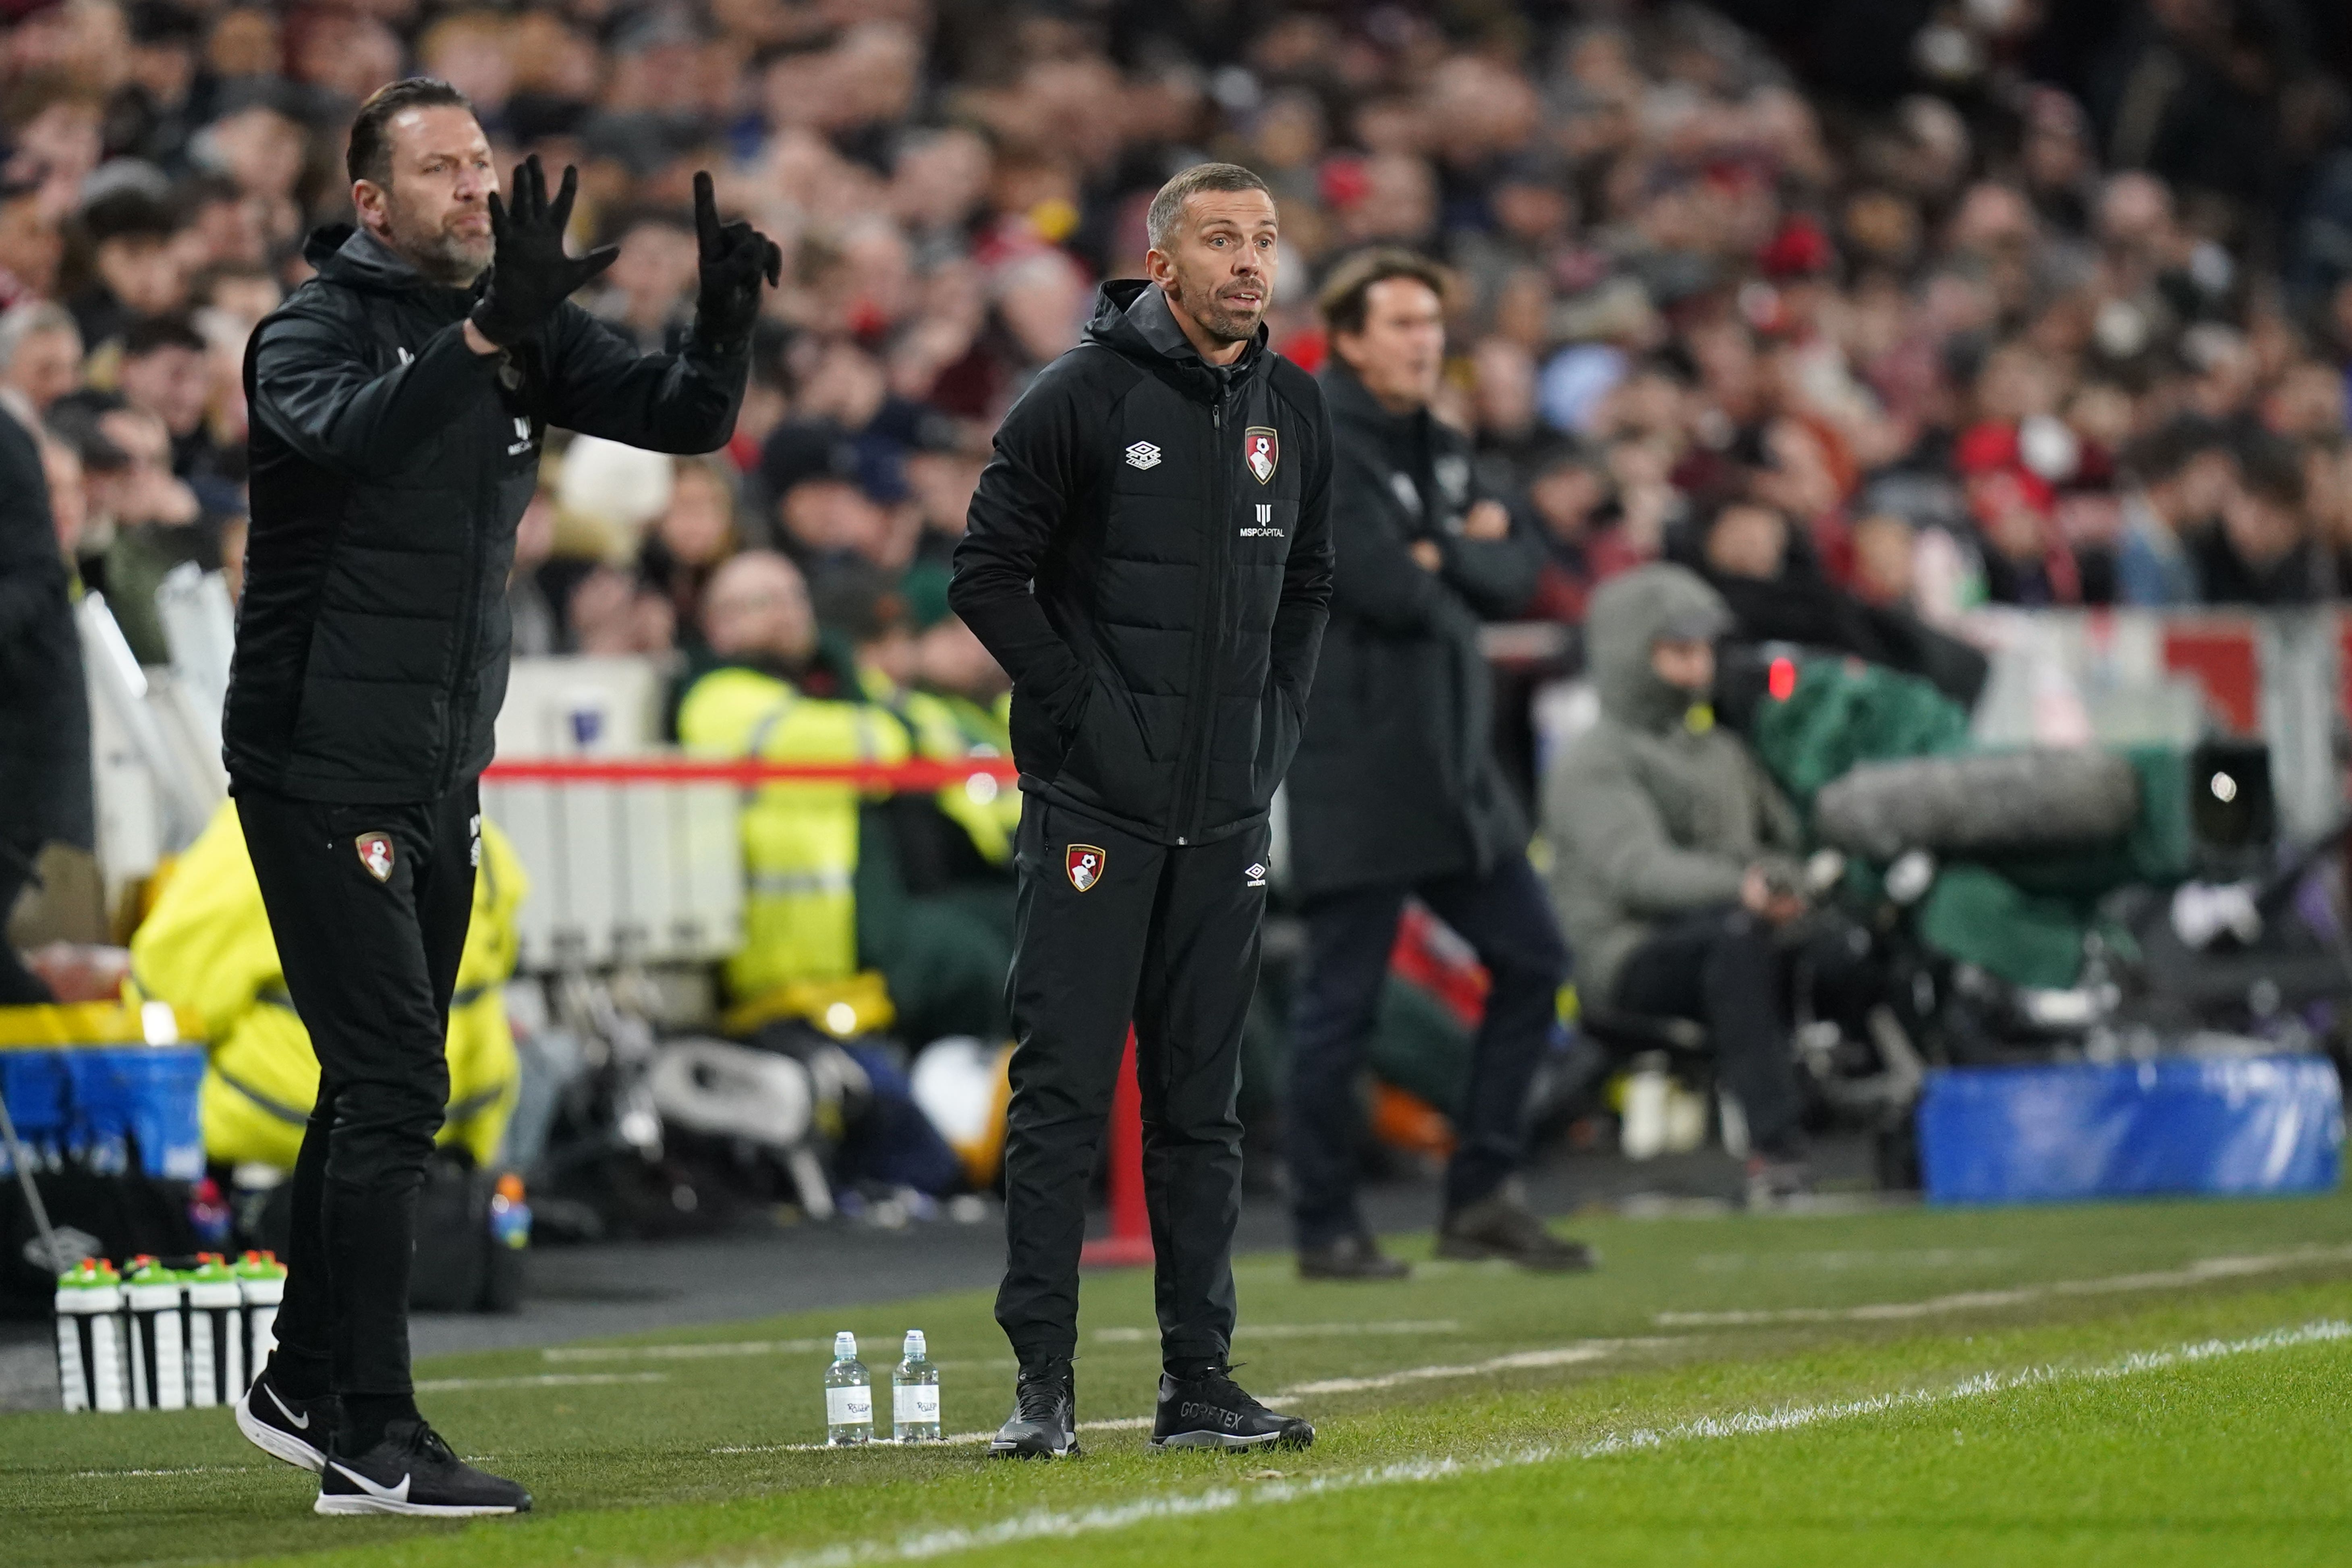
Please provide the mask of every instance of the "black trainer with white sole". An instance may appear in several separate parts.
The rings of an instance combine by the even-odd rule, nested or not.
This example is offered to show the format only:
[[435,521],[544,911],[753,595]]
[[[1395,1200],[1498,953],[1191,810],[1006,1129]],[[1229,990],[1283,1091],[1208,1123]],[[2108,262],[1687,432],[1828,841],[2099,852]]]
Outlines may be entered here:
[[1017,1379],[1015,1405],[1012,1415],[988,1446],[988,1457],[997,1458],[1073,1458],[1080,1454],[1076,1429],[1074,1372],[1068,1361],[1054,1361],[1023,1368]]
[[1305,1448],[1314,1443],[1314,1428],[1307,1420],[1273,1412],[1234,1384],[1228,1366],[1207,1368],[1200,1377],[1180,1380],[1164,1373],[1160,1380],[1153,1431],[1148,1446],[1156,1448],[1200,1447],[1235,1450],[1268,1448]]
[[326,1461],[325,1446],[340,1420],[340,1400],[331,1394],[311,1398],[289,1398],[280,1393],[269,1369],[266,1369],[236,1401],[233,1409],[239,1431],[253,1444],[280,1461],[319,1473]]
[[322,1515],[380,1514],[428,1517],[462,1517],[512,1514],[530,1510],[531,1496],[519,1484],[478,1469],[459,1459],[438,1435],[423,1420],[397,1420],[388,1426],[383,1440],[363,1453],[346,1456],[336,1444],[330,1446],[313,1511]]

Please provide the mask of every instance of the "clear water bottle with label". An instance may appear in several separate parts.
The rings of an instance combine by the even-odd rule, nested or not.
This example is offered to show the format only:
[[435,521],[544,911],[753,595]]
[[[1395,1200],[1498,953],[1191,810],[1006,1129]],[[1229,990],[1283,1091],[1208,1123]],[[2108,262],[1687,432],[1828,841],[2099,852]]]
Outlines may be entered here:
[[928,1358],[925,1333],[919,1330],[909,1330],[905,1336],[901,1363],[893,1370],[893,1436],[898,1443],[938,1442],[942,1436],[938,1369]]
[[827,1443],[834,1446],[858,1446],[870,1442],[873,1431],[873,1406],[869,1374],[864,1363],[858,1359],[855,1334],[843,1331],[835,1335],[834,1360],[826,1374]]

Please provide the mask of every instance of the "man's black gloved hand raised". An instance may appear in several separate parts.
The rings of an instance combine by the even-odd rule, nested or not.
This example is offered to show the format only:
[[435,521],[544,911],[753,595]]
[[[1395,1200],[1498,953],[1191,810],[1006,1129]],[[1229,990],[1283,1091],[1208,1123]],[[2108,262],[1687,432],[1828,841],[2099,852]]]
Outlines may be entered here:
[[695,211],[700,268],[696,336],[713,348],[732,349],[747,338],[758,317],[760,279],[773,287],[781,281],[781,248],[745,220],[720,225],[711,177],[706,171],[695,175]]
[[558,195],[550,203],[538,156],[532,155],[514,171],[511,205],[503,205],[498,193],[488,198],[496,249],[488,289],[470,314],[480,334],[500,347],[510,346],[538,328],[570,296],[609,267],[620,253],[617,246],[607,246],[575,259],[564,254],[563,238],[576,195],[577,171],[567,164]]

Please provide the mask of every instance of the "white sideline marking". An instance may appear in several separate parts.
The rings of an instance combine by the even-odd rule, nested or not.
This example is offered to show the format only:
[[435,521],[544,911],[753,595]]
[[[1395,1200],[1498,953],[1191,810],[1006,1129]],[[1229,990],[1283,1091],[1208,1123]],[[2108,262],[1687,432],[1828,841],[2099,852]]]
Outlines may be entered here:
[[719,1342],[693,1342],[609,1347],[560,1347],[542,1350],[543,1360],[555,1363],[637,1359],[685,1360],[813,1352],[830,1348],[831,1342],[808,1339]]
[[1808,1308],[1716,1311],[1669,1311],[1654,1314],[1653,1321],[1659,1327],[1739,1327],[1781,1323],[1905,1321],[1958,1311],[2021,1305],[2051,1298],[2180,1288],[2265,1273],[2304,1265],[2352,1261],[2352,1247],[2308,1247],[2281,1253],[2197,1260],[2180,1268],[1952,1294],[1915,1301],[1872,1304],[1843,1309]]
[[1931,1248],[1926,1249],[1819,1251],[1776,1254],[1724,1253],[1701,1255],[1692,1259],[1693,1268],[1701,1272],[1736,1272],[1753,1268],[1820,1270],[1836,1272],[1858,1268],[1933,1268],[1998,1266],[2012,1262],[2018,1254],[2011,1248]]
[[70,1472],[70,1479],[111,1479],[151,1478],[215,1473],[257,1473],[267,1470],[271,1467],[257,1466],[197,1466],[178,1468],[108,1470],[97,1469]]
[[1660,1429],[1637,1429],[1580,1445],[1537,1445],[1464,1458],[1417,1459],[1293,1480],[1270,1480],[1247,1488],[1227,1487],[1068,1511],[1035,1510],[973,1527],[945,1527],[908,1533],[893,1542],[853,1543],[781,1560],[773,1568],[855,1568],[863,1564],[915,1561],[1018,1542],[1105,1532],[1160,1521],[1226,1511],[1246,1505],[1273,1505],[1373,1487],[1487,1473],[1565,1459],[1590,1459],[1658,1449],[1671,1444],[1787,1431],[1897,1410],[1951,1403],[2071,1380],[2105,1380],[2136,1375],[2196,1362],[2352,1338],[2352,1322],[2324,1321],[2236,1341],[2208,1341],[2135,1354],[2093,1368],[2037,1367],[2013,1373],[1983,1373],[1942,1390],[1917,1390],[1833,1404],[1778,1407],[1696,1419]]
[[508,1388],[583,1386],[659,1383],[667,1381],[668,1374],[661,1373],[545,1374],[417,1381],[414,1387],[417,1393],[433,1393]]
[[1328,1394],[1384,1389],[1417,1382],[1480,1375],[1497,1372],[1535,1369],[1580,1363],[1604,1358],[1629,1342],[1594,1341],[1575,1345],[1513,1353],[1470,1364],[1425,1366],[1370,1376],[1331,1379],[1294,1385],[1271,1396],[1279,1402]]
[[[1422,1321],[1379,1321],[1360,1322],[1240,1324],[1235,1331],[1235,1339],[1278,1340],[1376,1335],[1453,1334],[1463,1331],[1458,1319]],[[1111,1327],[1096,1330],[1091,1337],[1097,1343],[1140,1343],[1157,1336],[1157,1330],[1133,1327]]]

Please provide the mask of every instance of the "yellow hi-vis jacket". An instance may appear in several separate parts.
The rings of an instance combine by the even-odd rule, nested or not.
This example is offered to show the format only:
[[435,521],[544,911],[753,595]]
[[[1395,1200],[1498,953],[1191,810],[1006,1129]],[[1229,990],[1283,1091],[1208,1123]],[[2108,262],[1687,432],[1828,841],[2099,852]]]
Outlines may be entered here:
[[[749,791],[740,823],[747,878],[744,945],[725,966],[731,994],[751,999],[797,982],[845,980],[857,972],[855,891],[861,805],[868,793],[851,784],[815,781],[767,783]],[[688,754],[708,758],[832,764],[904,763],[911,753],[906,730],[891,713],[868,702],[803,698],[788,681],[757,671],[730,666],[706,674],[690,688],[678,709],[678,737]]]
[[[877,670],[860,670],[860,683],[870,700],[890,710],[908,728],[918,756],[940,763],[963,763],[977,757],[1010,757],[1009,716],[1001,727],[994,714],[966,699],[951,699],[919,689],[898,687]],[[939,811],[963,830],[983,859],[992,867],[1010,867],[1021,808],[1020,793],[1014,784],[988,775],[978,775],[940,788],[934,796]]]
[[[207,1157],[215,1162],[292,1167],[317,1093],[319,1068],[309,1037],[288,994],[270,928],[233,801],[226,802],[173,869],[151,913],[131,939],[131,989],[200,1017],[210,1055],[198,1105]],[[439,1141],[464,1143],[480,1163],[493,1160],[514,1101],[519,1066],[501,992],[517,962],[517,912],[528,888],[522,867],[505,837],[486,819],[471,919],[457,973],[446,1047],[451,1099]]]

